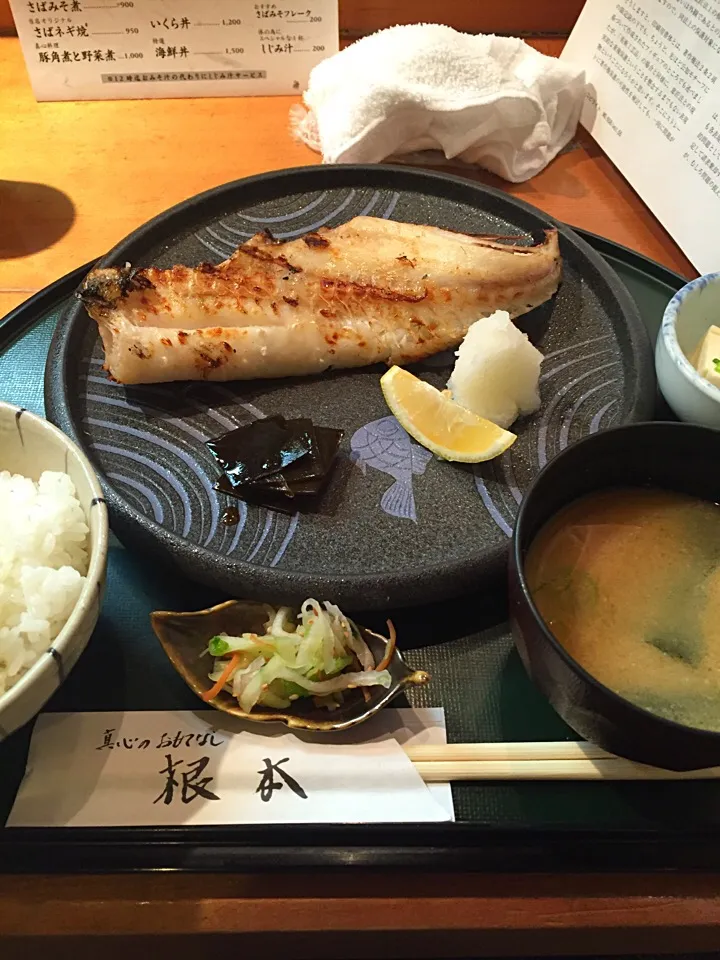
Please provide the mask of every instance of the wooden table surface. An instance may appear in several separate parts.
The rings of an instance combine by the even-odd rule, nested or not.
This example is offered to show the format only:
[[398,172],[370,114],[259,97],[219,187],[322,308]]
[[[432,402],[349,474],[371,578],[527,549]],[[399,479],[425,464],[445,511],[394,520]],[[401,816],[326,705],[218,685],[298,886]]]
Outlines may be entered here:
[[[136,227],[170,206],[194,194],[230,180],[273,169],[318,163],[318,156],[288,135],[288,112],[296,97],[70,103],[36,103],[31,92],[17,39],[0,36],[0,316],[40,288],[78,266],[101,255]],[[543,173],[524,184],[510,185],[478,171],[474,178],[502,187],[564,221],[595,232],[637,250],[682,273],[694,276],[691,265],[615,168],[587,136],[580,133],[578,145],[555,160]],[[560,52],[561,40],[538,41],[544,52]]]
[[[715,950],[720,947],[720,881],[717,876],[669,874],[656,876],[518,876],[374,874],[345,868],[340,874],[229,876],[180,875],[0,877],[0,951],[3,959],[42,948],[53,957],[121,956],[141,943],[157,957],[197,954],[197,935],[214,933],[220,946],[236,945],[250,957],[452,957]],[[141,223],[178,201],[223,182],[268,170],[317,163],[319,157],[289,137],[287,116],[295,97],[94,103],[36,103],[32,97],[17,39],[0,37],[0,316],[61,275],[104,252]],[[609,237],[691,277],[696,273],[672,240],[592,140],[580,133],[579,142],[529,183],[511,186],[478,172],[477,179],[500,186],[564,221]],[[559,53],[562,40],[537,41],[543,52]]]

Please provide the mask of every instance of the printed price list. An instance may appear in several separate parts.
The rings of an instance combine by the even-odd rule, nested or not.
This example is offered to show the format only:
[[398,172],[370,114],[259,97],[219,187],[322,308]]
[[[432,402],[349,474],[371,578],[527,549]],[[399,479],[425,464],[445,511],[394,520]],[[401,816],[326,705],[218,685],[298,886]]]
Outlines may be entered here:
[[38,0],[10,0],[35,95],[40,100],[124,99],[289,94],[305,90],[310,71],[317,63],[338,51],[338,0],[304,0],[296,3],[247,0]]

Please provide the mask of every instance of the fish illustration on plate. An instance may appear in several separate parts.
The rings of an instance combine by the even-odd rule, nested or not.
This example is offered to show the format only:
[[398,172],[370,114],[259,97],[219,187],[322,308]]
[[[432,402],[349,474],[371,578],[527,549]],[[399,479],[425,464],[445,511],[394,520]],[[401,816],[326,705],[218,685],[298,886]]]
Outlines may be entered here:
[[384,493],[380,502],[381,509],[390,516],[417,521],[413,483],[413,475],[423,475],[432,456],[429,451],[413,442],[394,416],[388,416],[369,423],[358,429],[351,438],[351,457],[365,474],[368,467],[389,475],[395,481]]

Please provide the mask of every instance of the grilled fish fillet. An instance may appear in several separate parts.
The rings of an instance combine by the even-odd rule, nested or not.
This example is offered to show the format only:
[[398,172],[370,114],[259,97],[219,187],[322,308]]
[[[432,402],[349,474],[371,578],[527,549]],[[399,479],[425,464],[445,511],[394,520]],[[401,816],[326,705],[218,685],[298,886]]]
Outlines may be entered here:
[[437,228],[359,216],[337,228],[325,228],[288,242],[277,242],[267,234],[256,235],[220,265],[176,266],[170,269],[97,268],[88,274],[79,294],[90,316],[97,322],[105,350],[107,371],[115,380],[128,384],[197,379],[230,380],[315,374],[330,368],[356,367],[382,361],[405,365],[459,344],[472,322],[503,308],[514,318],[550,299],[559,285],[561,269],[557,230],[546,230],[543,241],[533,246],[520,245],[521,238],[464,235]]

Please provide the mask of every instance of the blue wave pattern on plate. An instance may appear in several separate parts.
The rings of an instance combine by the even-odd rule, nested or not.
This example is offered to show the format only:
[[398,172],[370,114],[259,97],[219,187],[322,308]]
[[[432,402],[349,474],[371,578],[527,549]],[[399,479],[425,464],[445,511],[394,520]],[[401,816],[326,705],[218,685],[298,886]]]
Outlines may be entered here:
[[[528,444],[535,447],[537,455],[524,487],[552,456],[564,449],[571,439],[611,425],[622,398],[621,361],[611,335],[585,341],[551,352],[545,359],[541,381],[542,408],[538,415],[523,425],[524,442],[515,445],[498,462],[477,468],[475,472],[476,488],[489,515],[504,534],[509,537],[523,493],[516,476],[515,461],[519,461],[520,471],[528,456]],[[367,201],[358,190],[350,190],[341,200],[333,193],[330,210],[322,208],[327,202],[327,194],[316,196],[293,213],[264,217],[239,215],[221,220],[217,226],[207,228],[195,236],[216,256],[227,257],[238,243],[248,239],[260,229],[268,229],[280,241],[322,226],[334,226],[358,215],[392,217],[399,195],[384,196],[375,190]],[[396,481],[383,494],[378,505],[387,516],[418,522],[412,475],[422,476],[428,460],[401,458],[388,464],[386,456],[377,457],[367,435],[377,424],[395,422],[399,433],[410,439],[393,417],[363,425],[351,438],[352,458],[364,473],[368,466],[386,473]],[[447,353],[424,362],[427,368],[451,367],[455,357]],[[299,230],[289,225],[299,216],[311,218]]]
[[[127,387],[111,382],[102,370],[103,352],[99,341],[87,363],[82,401],[86,412],[82,420],[106,475],[138,512],[153,518],[157,523],[218,553],[272,568],[281,563],[302,519],[298,512],[291,515],[231,500],[212,489],[217,476],[216,465],[203,442],[266,415],[258,406],[241,400],[231,384],[190,383]],[[298,208],[276,216],[255,215],[244,211],[228,215],[194,234],[215,263],[224,260],[243,242],[261,230],[269,229],[277,239],[290,239],[324,226],[335,226],[361,214],[390,218],[399,198],[397,192],[353,188],[301,198]],[[221,519],[223,508],[231,503],[238,505],[240,518],[236,526],[226,526]],[[414,504],[400,505],[399,509],[414,509]]]
[[197,233],[196,237],[215,258],[223,259],[230,255],[238,246],[259,232],[268,229],[277,240],[289,240],[322,227],[334,227],[357,216],[391,217],[400,195],[394,192],[390,194],[379,190],[363,190],[351,188],[340,198],[337,191],[317,195],[294,212],[268,217],[251,216],[245,213],[239,213],[226,217]]
[[[514,428],[522,430],[522,436],[500,459],[475,467],[475,484],[485,506],[495,523],[506,536],[511,536],[515,518],[522,499],[523,491],[530,479],[573,440],[613,425],[622,397],[622,363],[611,335],[604,335],[549,352],[543,360],[540,381],[541,409],[527,421],[519,421]],[[532,467],[531,475],[527,475],[528,464]]]
[[[265,414],[258,407],[241,401],[232,385],[179,384],[125,388],[108,381],[101,369],[102,351],[98,343],[90,362],[85,401],[89,412],[85,419],[93,438],[93,446],[108,475],[137,510],[176,533],[193,540],[222,554],[271,567],[280,564],[302,518],[239,503],[240,521],[236,527],[225,527],[219,517],[228,500],[214,491],[215,463],[205,450],[203,441]],[[612,424],[621,406],[623,385],[622,362],[614,337],[608,334],[556,349],[546,355],[541,376],[542,407],[536,415],[519,422],[520,440],[500,459],[474,468],[474,484],[484,508],[502,535],[510,536],[524,490],[541,467],[572,440]],[[291,239],[323,226],[335,226],[361,214],[391,218],[400,196],[397,192],[350,188],[288,198],[286,213],[268,215],[246,211],[230,213],[193,234],[214,262],[220,262],[259,230],[268,230],[279,240]],[[351,458],[365,474],[369,467],[395,480],[378,498],[377,507],[394,520],[418,522],[414,483],[421,483],[429,460],[415,454],[390,463],[374,455],[368,432],[379,423],[394,424],[401,435],[411,441],[394,418],[388,417],[360,426],[351,437]],[[431,379],[447,378],[455,357],[448,353],[430,358],[419,366]],[[147,456],[147,444],[153,449],[154,459]],[[134,449],[141,440],[145,454]],[[192,397],[202,391],[202,400]]]
[[[381,421],[392,423],[379,384],[383,365],[327,372],[318,376],[220,384],[193,382],[125,388],[105,380],[96,328],[79,304],[69,305],[53,341],[47,380],[50,413],[76,436],[104,475],[114,525],[126,541],[226,593],[277,602],[299,602],[318,591],[349,609],[385,609],[457,595],[500,573],[518,502],[545,460],[563,446],[614,422],[626,422],[648,416],[653,396],[651,355],[635,309],[606,266],[567,229],[561,227],[565,277],[556,297],[517,321],[550,360],[545,363],[541,410],[517,422],[518,439],[507,456],[480,467],[426,459],[412,447],[410,460],[364,442],[363,428]],[[296,237],[321,225],[336,226],[362,213],[475,234],[533,236],[548,223],[541,213],[504,194],[464,180],[401,167],[339,165],[302,168],[236,181],[169,211],[131,236],[112,252],[112,262],[164,268],[226,259],[241,241],[266,228],[281,239]],[[215,468],[202,441],[262,415],[307,418],[345,433],[331,479],[320,501],[295,517],[248,505],[234,528],[222,524],[223,509],[234,501],[214,491]],[[444,388],[454,360],[450,350],[413,368],[435,387]]]
[[[496,461],[475,467],[475,484],[485,508],[499,529],[509,538],[522,497],[522,490],[516,474],[515,463],[519,463],[521,471],[528,458],[528,446],[537,456],[531,458],[534,476],[554,456],[566,447],[570,440],[612,425],[621,399],[622,378],[619,369],[622,363],[613,346],[611,334],[552,351],[545,356],[540,379],[541,407],[537,414],[516,424],[524,436]],[[364,473],[368,466],[388,474],[396,481],[383,495],[379,505],[385,513],[396,518],[417,521],[412,474],[422,476],[432,455],[415,444],[393,416],[367,424],[356,431],[351,440],[352,458]],[[453,362],[452,354],[442,354],[443,362],[449,371]],[[430,369],[443,365],[430,358],[423,365]]]
[[[152,516],[157,523],[187,538],[192,527],[197,541],[225,555],[235,554],[268,566],[276,566],[282,559],[296,529],[299,518],[264,509],[250,510],[239,501],[240,519],[235,527],[222,524],[221,511],[228,501],[212,489],[217,476],[216,464],[204,445],[205,441],[264,415],[252,404],[239,402],[231,390],[221,385],[180,384],[136,387],[124,387],[109,380],[101,370],[102,358],[95,356],[89,360],[89,368],[83,400],[86,412],[83,422],[93,435],[92,445],[106,473],[139,512]],[[202,387],[202,401],[193,396]]]

